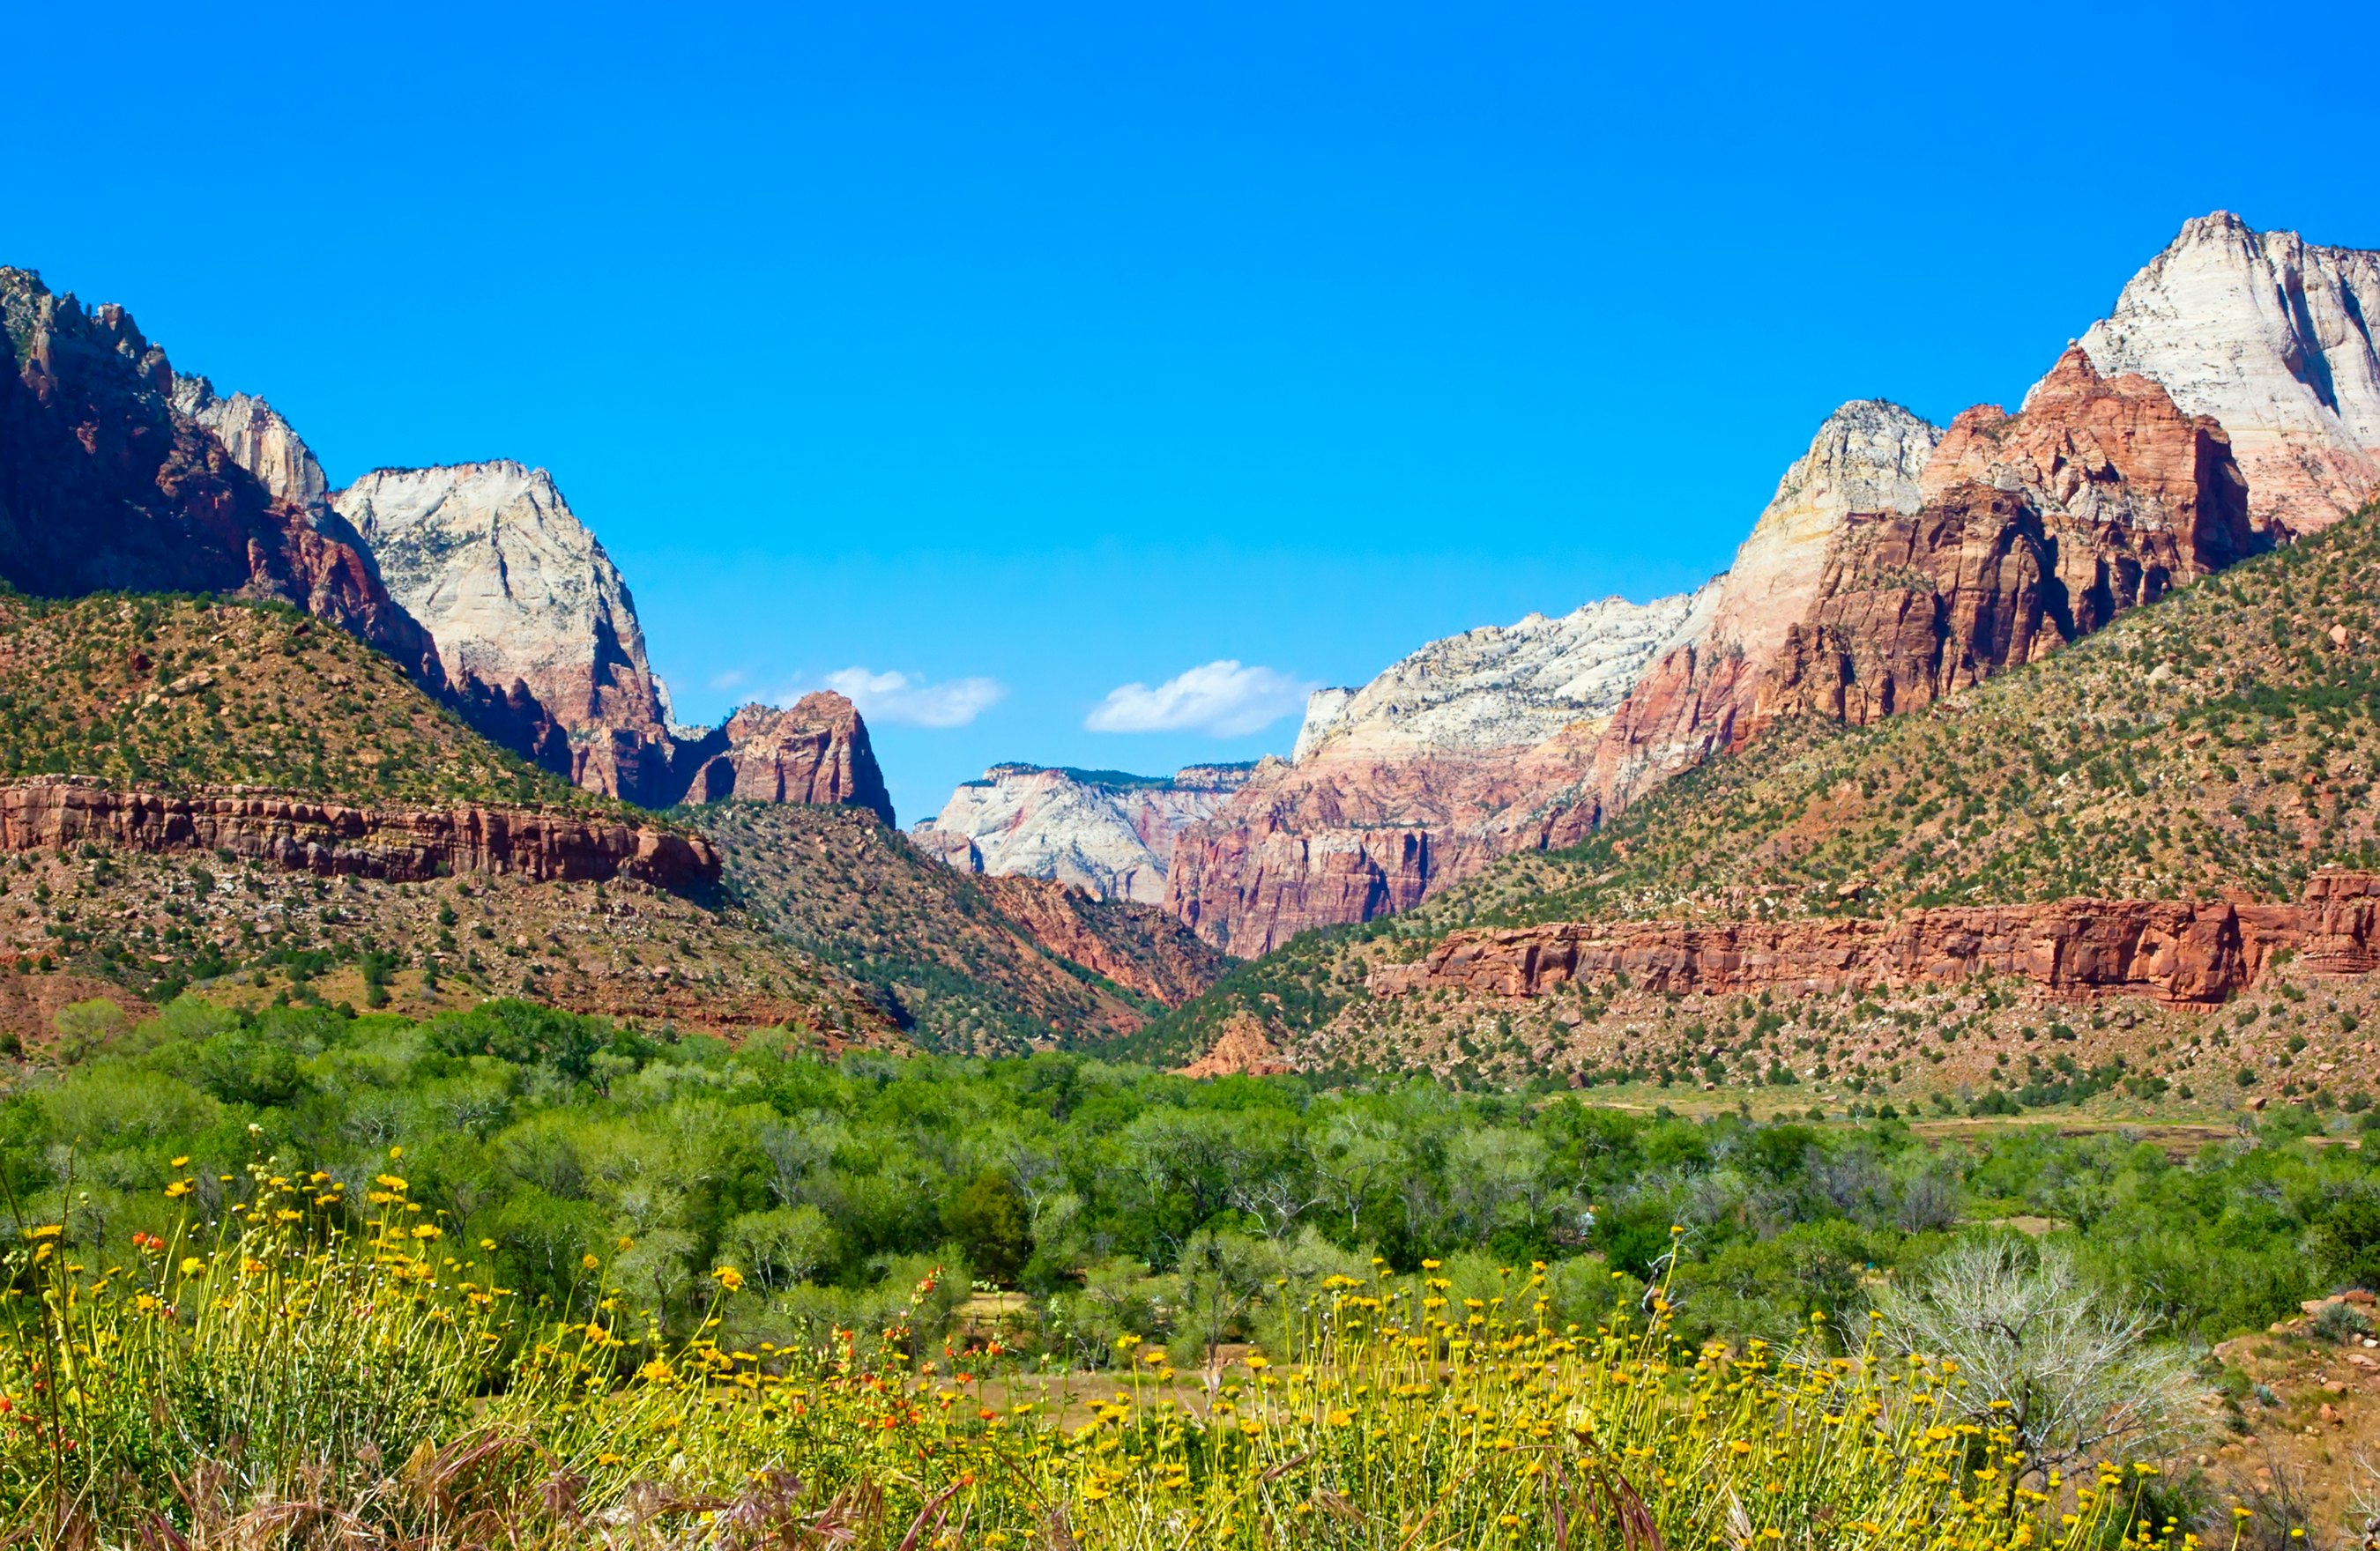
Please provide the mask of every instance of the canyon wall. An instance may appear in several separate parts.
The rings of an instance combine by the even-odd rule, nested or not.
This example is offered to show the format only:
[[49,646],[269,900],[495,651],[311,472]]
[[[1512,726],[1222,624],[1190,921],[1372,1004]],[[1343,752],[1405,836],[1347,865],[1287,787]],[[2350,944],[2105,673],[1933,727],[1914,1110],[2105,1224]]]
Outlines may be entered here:
[[451,874],[510,875],[533,881],[633,878],[670,890],[717,880],[721,860],[706,840],[671,830],[590,816],[473,806],[442,809],[371,809],[244,790],[178,794],[116,791],[80,780],[45,779],[0,785],[0,853],[66,849],[89,842],[141,852],[229,855],[295,871],[414,882]]
[[2036,905],[1943,907],[1910,910],[1889,919],[1815,919],[1694,922],[1624,919],[1455,932],[1414,963],[1375,965],[1368,983],[1376,996],[1401,997],[1443,989],[1473,997],[1525,998],[1548,995],[1577,981],[1601,987],[1624,975],[1632,988],[1660,993],[1853,992],[1993,975],[2021,979],[2061,999],[2134,993],[2171,1004],[2213,1005],[2252,985],[2282,951],[2296,953],[2317,972],[2361,975],[2380,966],[2380,875],[2332,870],[2315,875],[2300,902],[2286,904],[2074,899]]

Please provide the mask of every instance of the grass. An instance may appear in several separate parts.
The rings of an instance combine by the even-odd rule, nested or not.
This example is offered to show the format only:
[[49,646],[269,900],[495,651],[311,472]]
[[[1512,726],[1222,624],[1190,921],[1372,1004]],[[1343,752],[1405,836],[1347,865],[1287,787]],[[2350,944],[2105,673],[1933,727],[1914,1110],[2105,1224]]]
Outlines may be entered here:
[[[689,1334],[667,1334],[596,1256],[566,1297],[532,1307],[491,1280],[411,1194],[395,1157],[358,1203],[325,1175],[224,1174],[225,1212],[101,1252],[70,1243],[58,1225],[27,1224],[0,1261],[0,1510],[18,1544],[284,1546],[654,1545],[1443,1548],[2103,1545],[2128,1533],[2139,1479],[2114,1465],[2068,1482],[2014,1483],[2005,1438],[1954,1415],[1956,1376],[1944,1363],[1884,1362],[1872,1346],[1842,1354],[1813,1326],[1804,1355],[1676,1340],[1658,1290],[1590,1327],[1548,1326],[1538,1273],[1511,1270],[1503,1296],[1462,1299],[1429,1262],[1416,1277],[1336,1278],[1289,1322],[1285,1350],[1210,1368],[1189,1393],[1157,1346],[1075,1408],[1018,1376],[999,1349],[923,1351],[905,1317],[801,1351],[733,1345],[739,1272],[717,1268],[709,1308]],[[178,1171],[164,1188],[184,1206],[204,1197],[198,1175]]]

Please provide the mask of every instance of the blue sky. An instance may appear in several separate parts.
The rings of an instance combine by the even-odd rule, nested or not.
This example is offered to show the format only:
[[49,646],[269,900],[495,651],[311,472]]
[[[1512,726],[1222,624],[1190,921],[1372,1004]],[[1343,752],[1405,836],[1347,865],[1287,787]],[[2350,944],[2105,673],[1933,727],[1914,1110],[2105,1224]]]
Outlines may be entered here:
[[915,6],[832,6],[9,7],[17,176],[0,254],[91,300],[123,301],[180,367],[272,399],[342,481],[370,467],[506,455],[548,467],[629,576],[658,665],[690,719],[832,681],[860,687],[905,823],[993,759],[1157,769],[1287,749],[1303,685],[1359,681],[1431,636],[1617,592],[1640,599],[1694,585],[1725,563],[1784,467],[1839,401],[1888,395],[1937,420],[1977,400],[2013,401],[2188,216],[2220,207],[2327,242],[2380,247],[2369,99],[2338,48],[2370,25],[2361,6],[2306,5],[2276,28],[2238,6],[1872,7],[1304,5]]

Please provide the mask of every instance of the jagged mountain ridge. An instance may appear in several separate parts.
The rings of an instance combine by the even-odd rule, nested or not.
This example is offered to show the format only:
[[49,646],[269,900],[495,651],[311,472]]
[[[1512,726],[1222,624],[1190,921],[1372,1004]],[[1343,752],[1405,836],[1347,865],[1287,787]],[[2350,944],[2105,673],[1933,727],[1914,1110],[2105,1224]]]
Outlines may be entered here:
[[2308,534],[2341,518],[2380,491],[2380,252],[2309,244],[2293,231],[2258,232],[2227,211],[2189,221],[2173,242],[2126,285],[2107,317],[2092,324],[2080,342],[2102,373],[2138,372],[2161,384],[2186,413],[2211,416],[2226,428],[2249,484],[2256,521]]
[[589,789],[656,808],[730,792],[776,800],[856,802],[892,821],[892,808],[855,708],[840,697],[810,697],[795,709],[747,708],[721,728],[678,735],[624,579],[544,471],[504,461],[424,469],[382,469],[334,492],[314,453],[268,402],[177,371],[121,306],[88,308],[24,270],[0,269],[0,301],[16,370],[0,379],[0,580],[35,596],[75,597],[100,590],[208,592],[287,602],[338,624],[380,648],[497,743]]
[[444,673],[429,634],[388,594],[368,552],[320,506],[320,469],[275,414],[254,399],[220,400],[201,379],[182,378],[120,306],[87,308],[70,294],[54,293],[30,271],[0,267],[0,313],[11,351],[11,370],[0,375],[0,580],[28,594],[67,598],[102,590],[213,592],[286,602],[336,624],[382,650],[422,684],[442,686]]

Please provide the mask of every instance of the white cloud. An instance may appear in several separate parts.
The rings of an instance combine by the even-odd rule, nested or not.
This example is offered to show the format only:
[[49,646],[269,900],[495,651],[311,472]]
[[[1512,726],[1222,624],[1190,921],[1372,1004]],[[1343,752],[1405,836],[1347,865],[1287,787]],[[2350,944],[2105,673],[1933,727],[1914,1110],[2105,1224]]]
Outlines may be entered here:
[[708,687],[715,691],[732,690],[744,683],[747,676],[745,671],[740,669],[729,669],[714,675],[708,682]]
[[1224,737],[1252,733],[1303,708],[1307,695],[1318,686],[1267,667],[1249,667],[1232,660],[1221,660],[1189,670],[1153,688],[1136,681],[1112,689],[1085,721],[1086,729],[1101,732],[1202,731]]
[[988,677],[968,677],[930,684],[900,672],[875,673],[856,665],[825,675],[826,685],[848,697],[867,718],[886,722],[937,728],[964,727],[1006,694],[1006,686]]

